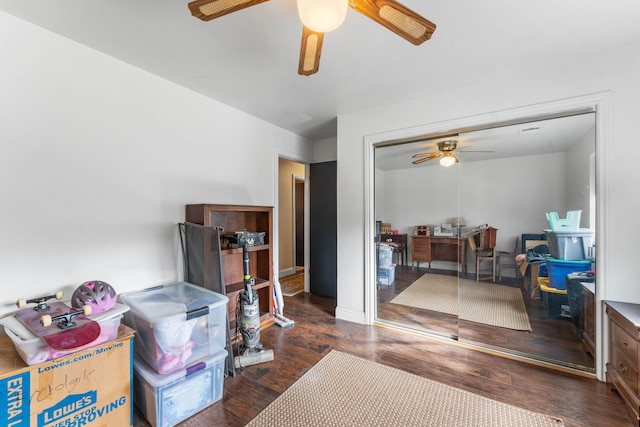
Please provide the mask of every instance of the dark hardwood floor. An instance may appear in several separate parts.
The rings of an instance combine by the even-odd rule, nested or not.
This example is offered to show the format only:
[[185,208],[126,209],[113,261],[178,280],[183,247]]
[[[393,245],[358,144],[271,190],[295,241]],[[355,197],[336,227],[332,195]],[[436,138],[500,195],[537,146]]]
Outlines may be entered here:
[[[428,271],[425,267],[413,270],[410,266],[397,265],[395,271],[395,282],[389,286],[379,286],[377,302],[378,318],[396,321],[410,328],[425,329],[447,335],[457,335],[461,342],[478,343],[524,355],[534,355],[542,361],[550,361],[566,366],[575,367],[586,372],[595,372],[595,361],[589,353],[585,352],[576,327],[569,318],[550,318],[541,299],[532,299],[529,293],[523,289],[522,280],[504,277],[500,284],[519,288],[522,292],[529,319],[532,326],[532,332],[517,331],[461,320],[452,315],[395,304],[388,304],[392,299]],[[430,273],[454,275],[458,273],[450,270],[436,270],[432,269]],[[475,280],[474,274],[467,274],[466,279]]]
[[[236,376],[225,378],[224,395],[221,400],[180,424],[187,427],[222,426],[243,426],[290,386],[325,355],[334,349],[397,368],[493,399],[534,411],[562,418],[566,427],[630,427],[634,425],[619,395],[612,391],[608,385],[599,381],[473,350],[457,344],[380,326],[367,326],[335,319],[335,299],[314,296],[307,293],[285,298],[285,314],[296,322],[294,327],[284,329],[274,325],[261,331],[261,340],[266,348],[275,350],[274,361],[248,367]],[[149,426],[137,410],[135,426]]]

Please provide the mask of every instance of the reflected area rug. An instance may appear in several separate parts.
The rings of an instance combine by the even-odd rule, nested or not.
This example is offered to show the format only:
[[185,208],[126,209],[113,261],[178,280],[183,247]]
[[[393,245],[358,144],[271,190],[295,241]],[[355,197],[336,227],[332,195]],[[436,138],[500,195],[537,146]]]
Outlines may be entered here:
[[528,332],[532,330],[520,289],[498,284],[461,279],[455,276],[440,275],[426,273],[389,302],[448,314],[457,315],[460,319],[488,325]]
[[279,278],[281,288],[283,296],[294,296],[300,293],[304,292],[304,271],[302,271],[285,277]]
[[397,369],[333,350],[246,425],[253,427],[332,426],[417,426],[455,427],[476,426],[560,427],[564,425],[562,420],[506,404]]

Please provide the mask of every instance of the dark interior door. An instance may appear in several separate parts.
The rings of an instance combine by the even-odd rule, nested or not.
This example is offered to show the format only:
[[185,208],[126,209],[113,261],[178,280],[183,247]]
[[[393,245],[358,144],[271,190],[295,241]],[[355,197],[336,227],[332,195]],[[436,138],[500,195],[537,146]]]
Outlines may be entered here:
[[296,249],[295,260],[296,258],[295,266],[300,267],[304,267],[304,181],[296,181],[295,188],[295,229]]
[[310,165],[310,251],[310,267],[309,271],[310,283],[310,293],[318,295],[337,298],[337,212],[336,179],[337,161],[317,163]]

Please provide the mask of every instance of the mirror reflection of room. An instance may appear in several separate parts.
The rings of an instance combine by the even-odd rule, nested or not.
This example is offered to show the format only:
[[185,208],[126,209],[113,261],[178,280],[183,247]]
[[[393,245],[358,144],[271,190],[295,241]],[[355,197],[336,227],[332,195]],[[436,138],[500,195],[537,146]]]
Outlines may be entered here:
[[[376,288],[378,321],[397,325],[539,360],[590,372],[595,370],[592,317],[595,288],[595,187],[595,141],[594,112],[566,117],[456,134],[427,140],[376,147],[375,203],[378,274]],[[450,166],[442,166],[436,153],[455,138],[455,159]]]

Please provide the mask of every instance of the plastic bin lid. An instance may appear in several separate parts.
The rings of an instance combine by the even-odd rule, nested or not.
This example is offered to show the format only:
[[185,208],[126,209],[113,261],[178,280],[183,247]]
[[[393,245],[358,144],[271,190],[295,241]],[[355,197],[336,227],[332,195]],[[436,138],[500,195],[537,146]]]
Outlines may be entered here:
[[[4,326],[5,330],[10,330],[15,336],[24,341],[37,340],[41,339],[40,337],[34,334],[12,314],[0,319],[0,325]],[[98,322],[109,320],[124,313],[129,310],[128,306],[119,303],[115,303],[114,307],[102,313],[88,316],[90,318]]]
[[558,264],[555,266],[560,267],[564,266],[567,267],[583,267],[587,265],[591,265],[593,261],[591,260],[566,260],[558,259],[551,257],[546,257],[545,260],[548,264]]
[[223,349],[209,356],[198,360],[191,364],[187,367],[172,373],[166,374],[161,374],[152,368],[136,354],[134,354],[134,369],[136,373],[142,376],[145,380],[155,388],[183,380],[184,378],[208,368],[214,365],[221,360],[226,358],[228,354],[227,350]]
[[[228,297],[199,286],[185,282],[176,282],[145,289],[138,291],[126,292],[119,295],[121,301],[129,306],[136,315],[152,323],[159,321],[184,320],[186,313],[195,313],[207,308],[214,308],[220,305],[227,305]],[[197,317],[205,313],[192,316]]]
[[545,234],[550,235],[556,235],[560,236],[565,235],[574,235],[578,236],[583,235],[594,235],[596,230],[584,228],[579,228],[579,229],[571,231],[572,230],[556,230],[554,231],[549,229],[545,229],[543,230]]
[[549,293],[563,294],[567,294],[567,290],[563,290],[551,287],[549,278],[545,277],[538,277],[538,283],[541,291]]

